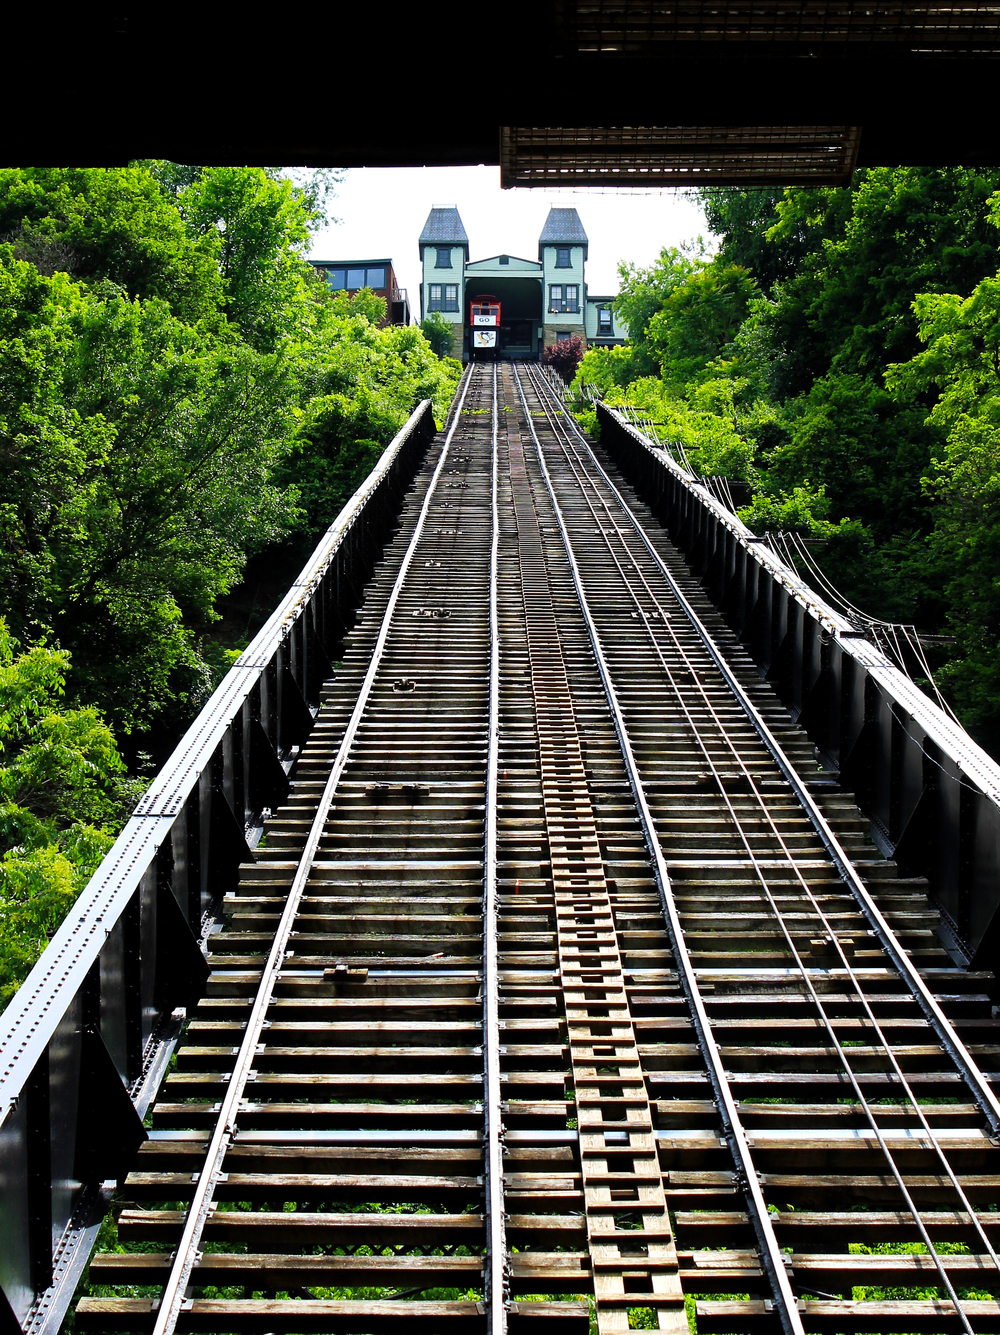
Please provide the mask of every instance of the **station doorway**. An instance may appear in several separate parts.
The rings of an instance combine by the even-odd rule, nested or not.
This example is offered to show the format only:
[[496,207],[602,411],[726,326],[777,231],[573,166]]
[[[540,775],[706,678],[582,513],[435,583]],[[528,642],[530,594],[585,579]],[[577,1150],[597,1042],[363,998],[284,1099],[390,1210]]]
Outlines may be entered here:
[[498,342],[499,356],[514,360],[539,360],[542,344],[542,283],[538,277],[519,277],[503,278],[485,275],[482,279],[467,280],[465,293],[466,361],[469,355],[468,342],[469,306],[481,296],[492,295],[501,303],[501,319]]

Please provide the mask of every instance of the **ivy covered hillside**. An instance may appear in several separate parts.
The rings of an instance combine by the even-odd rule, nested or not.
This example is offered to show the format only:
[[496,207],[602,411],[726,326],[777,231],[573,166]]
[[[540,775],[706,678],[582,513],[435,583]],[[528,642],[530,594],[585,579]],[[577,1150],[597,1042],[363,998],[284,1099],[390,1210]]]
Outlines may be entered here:
[[697,472],[738,480],[749,499],[740,516],[795,559],[805,577],[865,619],[915,627],[930,662],[906,664],[925,683],[928,669],[975,738],[1000,757],[1000,172],[957,169],[883,168],[857,172],[851,189],[703,190],[699,196],[716,246],[664,251],[648,270],[624,265],[618,306],[632,337],[625,346],[587,351],[573,385],[579,416],[594,424],[588,394],[601,393],[609,404],[629,404],[654,423],[661,439],[680,443]]

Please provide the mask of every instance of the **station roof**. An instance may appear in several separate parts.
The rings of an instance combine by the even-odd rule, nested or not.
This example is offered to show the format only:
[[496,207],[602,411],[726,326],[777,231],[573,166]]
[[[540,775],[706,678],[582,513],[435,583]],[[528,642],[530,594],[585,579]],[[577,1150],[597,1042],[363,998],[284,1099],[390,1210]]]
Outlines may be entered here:
[[309,262],[315,266],[323,267],[384,266],[392,266],[393,262],[390,258],[333,259],[322,259],[310,257]]
[[[539,262],[505,253],[471,262],[466,266],[469,271],[507,267],[516,270],[520,268],[527,270],[532,274],[541,274],[542,266]],[[501,261],[505,262],[502,266]]]
[[587,257],[588,238],[576,208],[561,208],[551,207],[539,238],[539,258],[544,245],[582,245],[584,249],[584,256]]
[[436,207],[431,209],[419,238],[419,246],[430,245],[463,245],[468,249],[469,241],[457,208],[453,207]]

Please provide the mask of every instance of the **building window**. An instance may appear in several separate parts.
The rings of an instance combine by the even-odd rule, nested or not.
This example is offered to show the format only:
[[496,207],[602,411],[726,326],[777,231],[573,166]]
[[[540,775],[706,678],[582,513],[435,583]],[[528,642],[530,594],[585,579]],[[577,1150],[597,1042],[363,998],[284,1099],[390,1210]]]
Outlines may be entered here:
[[557,332],[557,345],[568,344],[572,336],[568,331]]
[[571,268],[571,251],[570,247],[556,247],[556,263],[555,267],[560,268]]
[[598,308],[598,334],[602,336],[611,336],[613,333],[613,317],[611,309],[606,307]]
[[509,265],[509,255],[501,255],[498,261],[500,265]]
[[552,284],[550,290],[549,311],[553,313],[578,313],[578,305],[579,289],[578,285],[572,285]]
[[357,290],[366,286],[373,289],[386,289],[386,270],[384,266],[364,268],[360,267],[336,267],[326,267],[325,272],[328,284],[333,290]]
[[451,248],[437,248],[436,257],[436,267],[440,269],[443,268],[452,268]]
[[459,308],[458,303],[458,284],[428,284],[428,311],[436,311],[457,312]]

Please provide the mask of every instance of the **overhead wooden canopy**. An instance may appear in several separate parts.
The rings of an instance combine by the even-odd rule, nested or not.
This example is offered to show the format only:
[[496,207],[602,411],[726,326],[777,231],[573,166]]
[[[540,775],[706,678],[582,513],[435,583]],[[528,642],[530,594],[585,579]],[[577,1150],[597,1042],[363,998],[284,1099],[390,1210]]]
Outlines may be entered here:
[[43,32],[32,15],[9,24],[0,163],[112,163],[153,156],[181,161],[359,166],[500,163],[506,185],[844,182],[855,164],[1000,164],[997,86],[1000,75],[1000,3],[910,3],[900,0],[506,0],[503,8],[439,0],[431,23],[423,6],[394,10],[388,27],[366,7],[301,6],[263,21],[223,8],[179,0],[168,9],[131,4],[79,7]]
[[867,48],[870,54],[903,56],[954,55],[973,56],[1000,48],[1000,3],[912,3],[907,0],[643,0],[553,0],[554,28],[566,50],[603,54],[650,55],[654,50],[709,49],[718,57],[783,54],[802,57],[816,52],[854,54]]
[[849,183],[856,162],[860,136],[858,127],[828,126],[729,127],[639,126],[631,127],[502,127],[500,148],[501,182],[504,187],[604,186],[650,188],[667,186],[736,185],[752,180],[760,184],[843,185]]

